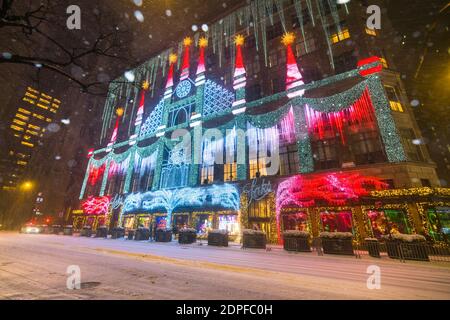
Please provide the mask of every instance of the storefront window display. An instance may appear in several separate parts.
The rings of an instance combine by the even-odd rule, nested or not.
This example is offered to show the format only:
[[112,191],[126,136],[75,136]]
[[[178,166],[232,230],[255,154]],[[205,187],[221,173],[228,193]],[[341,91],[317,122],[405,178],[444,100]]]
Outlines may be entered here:
[[147,215],[142,215],[144,216],[138,216],[138,221],[137,225],[138,227],[142,227],[149,228],[151,221],[151,216]]
[[283,227],[284,231],[289,230],[309,231],[308,228],[307,218],[307,214],[304,212],[298,212],[294,213],[290,213],[284,214],[282,216]]
[[427,217],[429,225],[429,232],[431,237],[435,240],[439,241],[443,241],[450,236],[450,207],[438,207],[434,208],[429,208],[427,211]]
[[333,212],[325,211],[320,213],[321,223],[322,221],[322,227],[323,231],[330,232],[353,232],[352,215],[351,211]]
[[132,216],[128,216],[124,217],[123,222],[123,227],[126,229],[133,229],[134,227],[135,217],[134,215]]
[[239,229],[238,216],[236,215],[219,215],[219,229],[222,230],[227,230],[229,234],[233,235],[239,233]]
[[159,216],[155,217],[156,224],[156,228],[159,229],[166,229],[167,221],[165,216]]
[[386,235],[390,233],[398,233],[409,234],[410,230],[405,212],[401,210],[369,210],[368,215],[373,233],[375,238],[381,238],[382,235]]
[[176,214],[174,217],[174,224],[178,230],[185,228],[186,228],[190,225],[188,225],[189,219],[189,215],[187,214]]
[[198,234],[206,234],[209,229],[212,229],[213,225],[212,224],[212,215],[206,214],[199,214],[197,215],[196,216],[196,225],[195,223],[196,229]]

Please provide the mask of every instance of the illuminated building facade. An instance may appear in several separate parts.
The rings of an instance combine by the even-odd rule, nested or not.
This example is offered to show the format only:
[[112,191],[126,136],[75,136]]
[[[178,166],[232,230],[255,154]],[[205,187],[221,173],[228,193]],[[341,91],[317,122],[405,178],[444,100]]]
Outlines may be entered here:
[[[258,228],[265,231],[270,241],[280,241],[284,230],[306,230],[316,236],[322,231],[352,232],[357,240],[369,236],[379,237],[390,228],[402,233],[429,233],[436,240],[443,240],[450,212],[447,189],[440,189],[434,167],[424,146],[416,141],[420,136],[398,74],[391,70],[385,53],[371,48],[382,48],[381,31],[365,29],[364,9],[354,2],[340,7],[329,1],[288,1],[254,0],[211,25],[207,34],[198,33],[184,39],[177,47],[166,50],[112,83],[103,114],[101,141],[104,146],[91,152],[80,196],[83,213],[74,214],[74,226],[105,224],[133,229],[140,225],[161,227],[194,227],[200,235],[211,229],[226,229],[236,237],[242,228]],[[414,199],[406,199],[409,191]]]
[[8,146],[6,163],[3,164],[3,170],[2,174],[3,182],[2,190],[10,190],[16,188],[28,166],[31,157],[45,133],[49,124],[51,124],[61,105],[61,101],[56,98],[51,96],[32,87],[27,87],[24,94],[19,103],[15,114],[11,121],[8,130]]

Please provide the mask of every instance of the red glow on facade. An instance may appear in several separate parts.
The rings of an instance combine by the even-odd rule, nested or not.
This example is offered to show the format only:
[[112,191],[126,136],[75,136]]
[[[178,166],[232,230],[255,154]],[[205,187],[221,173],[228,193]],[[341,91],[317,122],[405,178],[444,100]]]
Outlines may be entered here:
[[101,196],[103,197],[90,197],[81,204],[81,206],[85,214],[92,215],[99,215],[108,213],[108,209],[110,204],[110,197],[106,196]]

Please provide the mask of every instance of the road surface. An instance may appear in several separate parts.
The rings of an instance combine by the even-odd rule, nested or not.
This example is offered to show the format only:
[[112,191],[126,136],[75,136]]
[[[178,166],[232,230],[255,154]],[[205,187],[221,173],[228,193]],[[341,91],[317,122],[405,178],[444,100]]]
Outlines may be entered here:
[[[388,258],[378,259],[367,257],[360,258],[325,255],[320,257],[312,253],[288,253],[276,247],[270,251],[251,249],[243,250],[236,246],[219,248],[196,244],[183,246],[176,243],[154,243],[126,240],[101,239],[56,235],[28,235],[9,232],[0,232],[0,299],[238,299],[450,299],[450,263],[400,262]],[[71,290],[67,288],[67,268],[72,265],[80,266],[81,274],[81,290]],[[367,268],[371,265],[377,265],[381,272],[381,289],[367,289]]]

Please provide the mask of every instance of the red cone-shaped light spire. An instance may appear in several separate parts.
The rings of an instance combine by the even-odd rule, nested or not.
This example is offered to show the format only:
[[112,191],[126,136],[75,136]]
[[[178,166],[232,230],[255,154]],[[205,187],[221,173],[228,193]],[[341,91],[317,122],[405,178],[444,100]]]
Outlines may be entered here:
[[180,78],[180,80],[183,80],[189,77],[190,61],[190,57],[189,52],[192,42],[191,38],[187,37],[183,40],[184,48],[184,53],[182,65],[182,72]]
[[295,39],[295,35],[291,32],[289,32],[284,35],[282,39],[282,43],[286,46],[286,60],[287,64],[286,79],[286,90],[291,92],[288,92],[288,97],[293,98],[291,97],[302,96],[305,90],[291,90],[304,84],[301,73],[298,68],[297,64],[292,48],[292,44]]

